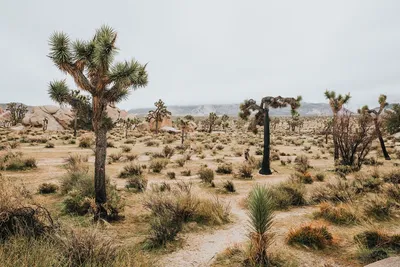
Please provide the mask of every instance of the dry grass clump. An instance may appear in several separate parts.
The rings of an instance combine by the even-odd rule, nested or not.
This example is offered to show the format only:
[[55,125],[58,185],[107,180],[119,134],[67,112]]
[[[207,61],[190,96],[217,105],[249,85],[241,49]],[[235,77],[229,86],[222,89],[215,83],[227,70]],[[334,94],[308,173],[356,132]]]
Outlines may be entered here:
[[383,178],[385,182],[395,184],[400,184],[400,170],[398,169],[397,169],[385,174],[384,174]]
[[233,181],[228,180],[224,182],[223,187],[226,191],[227,192],[233,193],[236,192],[235,186],[233,182]]
[[231,174],[233,170],[232,165],[231,163],[226,163],[219,165],[217,168],[216,173],[221,174]]
[[161,158],[156,158],[151,160],[149,168],[150,169],[155,173],[159,173],[168,165],[169,161],[169,159]]
[[270,193],[274,201],[275,209],[279,210],[283,210],[288,208],[292,206],[302,206],[307,204],[305,197],[306,190],[303,184],[292,182],[283,182],[271,188]]
[[330,203],[326,202],[319,204],[319,206],[320,210],[313,215],[317,218],[322,218],[332,223],[340,225],[351,225],[356,224],[359,220],[356,215],[352,208],[348,205],[344,204],[340,204],[336,206]]
[[89,162],[88,161],[88,155],[72,154],[66,159],[66,163],[65,167],[69,173],[79,172],[83,173],[87,173],[89,168],[85,163]]
[[235,176],[236,177],[240,179],[252,179],[253,177],[254,166],[251,163],[247,162],[243,162],[239,167]]
[[230,212],[229,207],[221,203],[217,198],[213,200],[199,198],[192,193],[191,184],[179,183],[173,189],[161,191],[162,190],[153,191],[146,196],[143,204],[145,208],[151,212],[150,232],[146,244],[148,248],[155,248],[165,246],[170,241],[174,240],[183,227],[184,223],[192,221],[207,225],[218,225],[229,222],[229,216]]
[[333,243],[333,238],[332,234],[328,230],[328,228],[324,225],[314,223],[310,223],[301,226],[298,228],[291,229],[288,234],[286,238],[288,245],[299,245],[308,248],[316,249],[317,250],[325,248]]
[[143,170],[140,164],[137,164],[131,163],[129,164],[124,166],[123,169],[118,176],[120,178],[126,178],[136,176],[142,176],[143,174]]
[[37,168],[37,164],[36,159],[35,159],[31,157],[27,158],[24,158],[22,153],[20,152],[12,153],[14,152],[8,152],[8,153],[1,157],[0,158],[0,170],[15,171],[19,171],[32,169]]
[[214,178],[214,171],[212,169],[204,167],[203,167],[199,170],[198,174],[200,179],[205,183],[211,184],[213,182]]
[[123,157],[123,154],[120,152],[116,153],[109,154],[109,156],[108,156],[111,162],[116,162],[120,161]]
[[186,161],[187,160],[183,157],[179,158],[174,161],[179,165],[177,166],[183,167],[185,165]]
[[394,213],[396,206],[394,202],[389,199],[387,199],[383,196],[375,196],[375,197],[371,199],[367,202],[365,204],[364,210],[366,215],[374,218],[379,221],[386,220],[390,219],[394,214]]
[[55,193],[59,188],[59,186],[55,184],[51,183],[44,183],[39,186],[38,191],[41,194],[48,194]]
[[148,181],[143,175],[133,175],[135,176],[130,176],[125,186],[128,189],[133,189],[137,192],[143,192],[146,190]]
[[132,147],[125,145],[123,145],[120,147],[123,153],[127,153],[131,152],[132,148]]
[[339,181],[328,183],[326,185],[315,188],[311,196],[311,200],[316,203],[328,201],[336,203],[341,202],[352,202],[355,197],[355,188],[352,184],[347,181],[337,180]]
[[77,145],[81,148],[91,148],[94,144],[93,138],[89,136],[83,136],[85,137],[81,137],[79,141],[79,145]]
[[55,228],[53,221],[48,211],[44,208],[33,204],[29,193],[23,186],[16,186],[9,180],[1,176],[0,177],[0,242],[8,239],[13,236],[23,236],[36,237],[44,234]]

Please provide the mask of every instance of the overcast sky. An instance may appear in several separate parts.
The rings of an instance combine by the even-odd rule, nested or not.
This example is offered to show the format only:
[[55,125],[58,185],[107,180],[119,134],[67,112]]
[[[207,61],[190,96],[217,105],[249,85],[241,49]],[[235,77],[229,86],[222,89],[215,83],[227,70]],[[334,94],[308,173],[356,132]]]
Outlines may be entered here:
[[[149,85],[132,93],[128,100],[118,105],[126,109],[130,108],[151,107],[160,97],[168,105],[213,104],[238,103],[247,98],[259,99],[268,95],[295,96],[301,94],[305,102],[324,102],[323,93],[326,88],[342,93],[352,93],[351,108],[366,104],[374,106],[380,93],[387,93],[389,102],[400,101],[400,0],[295,0],[289,1],[245,0],[158,0],[106,1],[70,0],[66,1],[46,0],[30,1],[0,0],[0,49],[1,53],[0,78],[1,103],[15,101],[33,105],[51,104],[47,94],[48,81],[67,77],[55,67],[47,56],[49,36],[55,31],[64,31],[73,39],[91,39],[96,28],[106,23],[118,31],[117,45],[120,50],[117,59],[129,59],[133,57],[143,63],[148,62]],[[74,83],[69,79],[71,88],[75,88]]]

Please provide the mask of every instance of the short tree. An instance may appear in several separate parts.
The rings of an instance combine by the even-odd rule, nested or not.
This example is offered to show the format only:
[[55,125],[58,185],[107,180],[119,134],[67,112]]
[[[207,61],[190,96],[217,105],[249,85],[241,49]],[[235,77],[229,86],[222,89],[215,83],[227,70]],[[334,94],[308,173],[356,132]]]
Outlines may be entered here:
[[256,125],[264,125],[264,149],[263,156],[262,167],[259,173],[264,175],[268,175],[272,174],[270,167],[270,129],[269,108],[281,108],[289,106],[291,107],[291,113],[296,114],[302,99],[301,95],[296,98],[286,98],[279,96],[277,97],[266,97],[262,98],[260,105],[257,105],[255,100],[251,99],[249,100],[245,100],[240,106],[240,110],[239,117],[247,121],[253,111],[257,111],[250,125],[250,129],[254,131],[256,129]]
[[387,130],[390,134],[394,134],[395,133],[400,132],[400,104],[393,104],[392,108],[390,110],[386,110],[384,115],[384,122]]
[[212,133],[213,130],[216,124],[218,117],[215,112],[211,112],[208,117],[208,118],[203,121],[204,125],[207,129],[208,133]]
[[339,94],[340,95],[336,96],[336,92],[332,91],[326,90],[324,94],[326,99],[330,101],[329,102],[333,115],[333,122],[334,120],[332,132],[334,143],[334,157],[335,163],[339,158],[339,150],[338,146],[336,142],[336,138],[335,137],[337,132],[335,127],[336,123],[335,121],[336,121],[339,111],[341,111],[344,105],[348,103],[351,97],[350,94],[343,95]]
[[159,126],[159,122],[160,124],[162,122],[164,118],[166,118],[170,117],[171,113],[171,112],[167,110],[167,108],[164,103],[160,98],[158,101],[154,103],[154,104],[156,108],[157,109],[149,111],[148,116],[147,114],[146,120],[147,122],[151,122],[154,121],[155,123],[155,130],[158,135]]
[[125,137],[127,140],[128,136],[128,131],[131,130],[135,130],[137,126],[141,123],[141,120],[138,118],[137,117],[133,118],[119,119],[119,123],[121,123],[125,131]]
[[185,137],[189,128],[189,121],[184,119],[179,118],[177,122],[177,124],[181,130],[181,144],[185,143],[184,142]]
[[25,115],[28,111],[28,110],[27,106],[21,103],[18,103],[12,102],[7,104],[6,110],[10,112],[10,121],[13,126],[19,123],[21,123]]
[[375,128],[376,136],[378,137],[382,151],[383,154],[386,160],[391,160],[390,156],[387,151],[386,148],[382,135],[381,126],[381,121],[382,121],[380,116],[384,110],[388,105],[386,101],[387,98],[386,95],[380,95],[379,100],[378,98],[379,108],[378,110],[373,109],[369,109],[368,106],[364,106],[360,109],[358,111],[359,114],[366,116],[371,116],[373,120]]
[[229,124],[228,119],[229,121],[229,116],[227,114],[223,114],[225,115],[222,115],[221,120],[223,129],[226,133],[226,129],[228,128]]
[[[148,81],[146,66],[134,60],[114,63],[114,58],[117,52],[117,48],[115,44],[117,37],[117,33],[111,28],[107,26],[103,26],[97,30],[93,38],[86,41],[78,40],[72,43],[67,35],[61,32],[57,32],[52,35],[49,42],[50,48],[50,52],[49,56],[55,65],[62,71],[72,76],[78,88],[89,93],[92,97],[92,104],[93,116],[92,123],[96,138],[95,145],[95,166],[94,175],[96,211],[95,219],[103,218],[107,218],[107,212],[104,206],[107,200],[105,168],[106,164],[107,132],[110,128],[111,120],[107,115],[106,110],[107,106],[112,103],[117,103],[127,98],[131,90],[146,86]],[[62,82],[57,84],[65,85]]]

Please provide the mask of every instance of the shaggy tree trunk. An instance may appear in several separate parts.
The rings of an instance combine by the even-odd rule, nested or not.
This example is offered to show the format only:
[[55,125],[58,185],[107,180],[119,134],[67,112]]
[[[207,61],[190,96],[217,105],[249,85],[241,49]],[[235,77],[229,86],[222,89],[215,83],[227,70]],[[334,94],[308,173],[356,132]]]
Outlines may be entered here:
[[106,162],[107,135],[107,130],[106,125],[103,124],[103,115],[106,109],[106,105],[103,103],[99,97],[93,97],[93,126],[95,133],[96,137],[95,148],[95,173],[94,177],[95,191],[95,200],[97,208],[95,215],[95,220],[107,217],[107,212],[104,207],[104,205],[107,201],[106,188],[105,166]]
[[270,169],[270,128],[269,115],[269,111],[268,107],[265,108],[264,121],[264,149],[263,156],[262,167],[259,172],[260,174],[265,175],[271,175],[272,173]]
[[374,122],[376,130],[381,147],[383,154],[385,158],[385,160],[391,160],[391,159],[386,149],[385,144],[383,139],[382,134],[379,127],[379,124],[376,118],[374,121]]
[[337,123],[337,114],[335,114],[334,117],[334,119],[332,131],[333,136],[334,152],[334,157],[335,165],[339,157],[339,149],[337,141],[337,132],[336,127],[338,126],[334,125]]
[[156,128],[156,134],[158,134],[158,119],[155,120]]
[[74,135],[75,139],[77,136],[77,120],[78,116],[76,112],[75,111],[74,124]]
[[210,121],[209,129],[209,133],[212,133],[212,125]]
[[181,129],[181,142],[182,146],[184,142],[184,135],[185,133],[183,129]]
[[128,127],[126,127],[125,130],[125,139],[129,138],[128,137]]

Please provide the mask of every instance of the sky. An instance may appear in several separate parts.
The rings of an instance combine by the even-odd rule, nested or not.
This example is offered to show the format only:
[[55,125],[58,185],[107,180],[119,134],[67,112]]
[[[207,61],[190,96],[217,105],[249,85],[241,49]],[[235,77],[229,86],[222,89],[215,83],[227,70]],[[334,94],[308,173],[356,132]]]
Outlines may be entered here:
[[378,95],[384,92],[388,97],[388,102],[400,102],[400,0],[288,0],[284,1],[256,0],[117,0],[111,1],[95,0],[46,0],[30,1],[0,0],[0,49],[1,53],[0,74],[0,103],[15,101],[31,105],[53,104],[47,93],[49,81],[66,78],[72,90],[76,88],[75,82],[56,68],[47,56],[49,52],[48,39],[54,31],[63,31],[73,39],[91,39],[96,29],[106,23],[118,32],[117,46],[120,50],[116,60],[135,59],[142,63],[148,63],[149,82],[147,87],[132,92],[128,100],[120,103],[119,107],[126,109],[150,107],[160,98],[168,105],[217,104],[239,103],[248,98],[258,100],[265,96],[293,96],[302,95],[305,102],[326,102],[322,93],[327,89],[342,93],[350,93],[352,97],[349,107],[353,109],[365,104],[376,106]]

